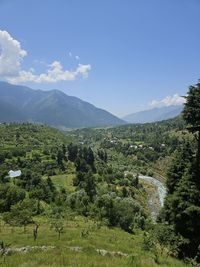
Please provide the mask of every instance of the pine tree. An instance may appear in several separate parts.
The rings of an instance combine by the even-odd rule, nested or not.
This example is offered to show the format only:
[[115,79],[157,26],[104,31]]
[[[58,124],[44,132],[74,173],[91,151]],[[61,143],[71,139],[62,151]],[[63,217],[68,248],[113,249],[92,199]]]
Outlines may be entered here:
[[175,235],[181,235],[184,241],[179,245],[179,257],[196,257],[196,260],[200,262],[199,247],[200,249],[200,174],[200,82],[195,86],[190,86],[183,112],[183,117],[188,125],[187,129],[193,133],[198,142],[196,149],[194,151],[191,139],[184,142],[180,148],[176,151],[175,156],[168,173],[167,183],[166,183],[168,191],[162,215],[164,216],[164,220],[174,227]]
[[198,145],[196,157],[197,160],[196,161],[197,166],[198,176],[200,175],[200,82],[194,86],[190,86],[189,89],[188,95],[186,97],[186,101],[185,106],[183,112],[183,117],[187,124],[189,125],[188,130],[194,133],[198,142]]
[[67,148],[68,148],[68,159],[73,162],[77,159],[78,153],[78,146],[71,143],[70,143]]

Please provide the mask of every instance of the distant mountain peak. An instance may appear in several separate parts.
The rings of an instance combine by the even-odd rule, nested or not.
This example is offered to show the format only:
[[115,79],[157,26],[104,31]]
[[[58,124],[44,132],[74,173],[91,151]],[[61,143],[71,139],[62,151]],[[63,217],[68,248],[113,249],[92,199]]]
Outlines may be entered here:
[[172,105],[170,106],[160,107],[156,107],[151,109],[138,112],[127,115],[123,117],[123,120],[127,121],[129,123],[147,123],[165,120],[176,117],[177,116],[182,112],[183,106],[184,105]]

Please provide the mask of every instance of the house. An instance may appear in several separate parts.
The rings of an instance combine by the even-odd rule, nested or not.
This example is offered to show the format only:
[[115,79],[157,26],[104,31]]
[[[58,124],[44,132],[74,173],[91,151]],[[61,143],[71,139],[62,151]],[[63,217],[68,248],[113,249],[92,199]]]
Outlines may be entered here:
[[17,170],[17,171],[10,170],[8,173],[9,177],[11,178],[15,178],[21,176],[22,173],[21,170]]

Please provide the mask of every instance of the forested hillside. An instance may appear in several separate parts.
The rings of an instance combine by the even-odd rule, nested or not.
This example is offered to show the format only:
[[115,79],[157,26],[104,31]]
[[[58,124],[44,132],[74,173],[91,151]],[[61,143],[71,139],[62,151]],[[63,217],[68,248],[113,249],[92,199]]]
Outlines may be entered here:
[[[133,178],[132,185],[123,188],[123,183],[119,178],[113,184],[113,179],[114,175],[112,166],[108,164],[106,154],[94,154],[92,149],[88,146],[69,143],[71,139],[57,130],[43,126],[39,126],[28,124],[14,125],[0,125],[1,137],[1,164],[0,168],[1,174],[1,179],[2,201],[0,206],[1,212],[7,212],[11,210],[13,204],[17,203],[28,196],[31,201],[40,200],[50,204],[60,202],[59,198],[63,197],[67,198],[68,203],[64,203],[83,215],[96,214],[97,217],[108,219],[108,223],[116,226],[121,223],[116,218],[114,214],[111,215],[105,208],[106,202],[111,201],[118,197],[122,198],[121,206],[124,201],[130,201],[130,208],[132,208],[145,220],[145,192],[140,196],[138,201],[133,197],[135,192],[137,197],[137,191],[142,188]],[[7,203],[7,199],[3,198],[3,191],[7,194],[10,190],[14,190],[14,194],[20,198],[13,199],[11,203]],[[20,169],[22,173],[21,177],[15,178],[9,178],[7,173],[11,170],[17,170]],[[122,228],[128,231],[132,221],[122,224]],[[130,196],[130,199],[124,200],[122,196],[126,197]],[[59,185],[62,179],[63,184],[60,188]],[[106,199],[103,198],[105,193],[107,193]],[[116,205],[120,203],[119,198]],[[115,194],[113,196],[109,195],[111,193]],[[101,212],[101,207],[105,210]],[[68,188],[67,183],[71,184]],[[122,213],[126,211],[122,209]]]
[[111,125],[120,125],[126,123],[110,113],[76,97],[66,95],[66,94],[58,90],[42,91],[44,90],[34,90],[28,87],[10,84],[5,82],[0,81],[0,93],[1,97],[0,102],[0,123],[7,122],[7,123],[18,122],[26,122],[41,123],[57,127],[73,128],[86,127],[106,126]]
[[185,123],[181,117],[177,117],[177,118],[155,123],[126,125],[125,126],[105,128],[88,129],[76,130],[67,134],[74,139],[74,142],[77,142],[91,145],[95,151],[102,153],[102,151],[106,151],[109,159],[109,163],[111,163],[113,168],[117,170],[118,172],[131,171],[138,173],[149,174],[154,175],[162,180],[166,178],[166,174],[168,163],[170,163],[170,159],[172,154],[177,148],[183,144],[185,138],[193,138],[185,129]]

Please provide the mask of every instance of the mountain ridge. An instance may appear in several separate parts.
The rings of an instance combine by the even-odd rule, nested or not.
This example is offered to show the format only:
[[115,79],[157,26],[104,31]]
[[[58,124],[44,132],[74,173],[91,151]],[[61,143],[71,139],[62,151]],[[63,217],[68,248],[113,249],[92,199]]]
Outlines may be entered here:
[[[117,125],[124,124],[125,122],[107,111],[96,107],[88,102],[82,100],[76,97],[68,95],[56,89],[48,91],[44,91],[40,89],[35,90],[25,86],[14,85],[4,82],[0,82],[0,95],[1,93],[0,110],[1,114],[0,119],[1,122],[29,122],[42,123],[58,127],[74,128],[104,126]],[[7,114],[7,107],[12,111],[8,119]]]
[[167,106],[158,108],[154,108],[142,111],[137,112],[124,116],[122,119],[129,123],[148,123],[160,121],[170,119],[175,117],[179,115],[181,112],[183,108],[183,105],[170,105],[172,106]]

